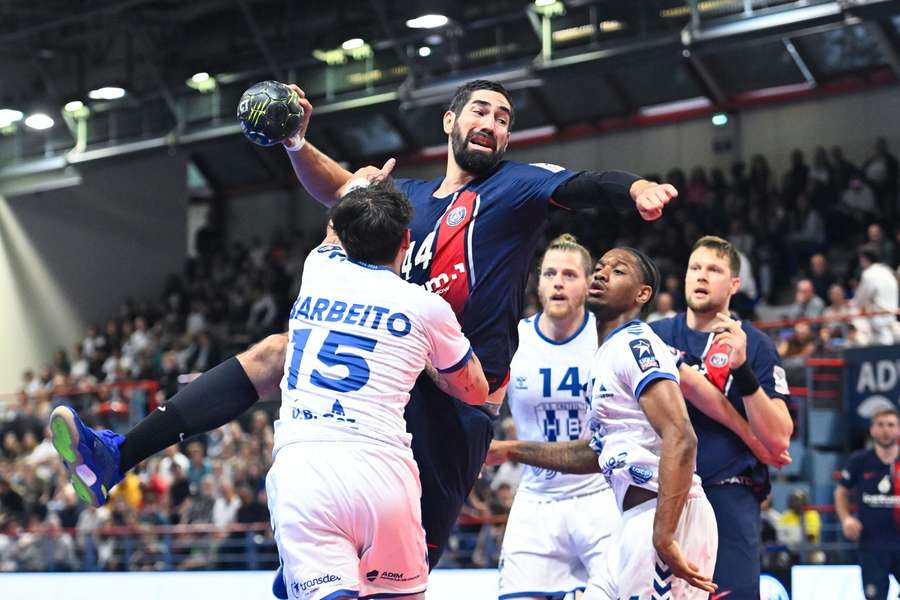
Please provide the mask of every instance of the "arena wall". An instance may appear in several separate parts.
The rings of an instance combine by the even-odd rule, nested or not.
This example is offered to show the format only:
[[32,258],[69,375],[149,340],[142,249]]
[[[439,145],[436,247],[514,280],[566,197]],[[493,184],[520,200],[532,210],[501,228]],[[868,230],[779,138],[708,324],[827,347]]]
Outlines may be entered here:
[[57,347],[71,348],[72,342],[83,337],[88,323],[113,317],[125,295],[138,299],[159,296],[166,274],[181,271],[186,251],[186,222],[187,198],[185,160],[181,154],[140,156],[92,167],[80,167],[83,183],[76,187],[0,199],[0,312],[0,393],[16,390],[23,370],[48,363]]

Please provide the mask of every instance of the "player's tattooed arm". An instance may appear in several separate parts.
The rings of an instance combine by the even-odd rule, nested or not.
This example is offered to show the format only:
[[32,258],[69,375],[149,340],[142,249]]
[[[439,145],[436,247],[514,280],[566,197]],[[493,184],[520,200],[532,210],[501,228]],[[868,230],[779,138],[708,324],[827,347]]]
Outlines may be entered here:
[[536,442],[516,440],[499,441],[492,441],[485,464],[500,464],[504,462],[511,461],[565,473],[580,474],[591,474],[600,472],[599,461],[596,453],[589,447],[589,440],[580,440],[557,442]]

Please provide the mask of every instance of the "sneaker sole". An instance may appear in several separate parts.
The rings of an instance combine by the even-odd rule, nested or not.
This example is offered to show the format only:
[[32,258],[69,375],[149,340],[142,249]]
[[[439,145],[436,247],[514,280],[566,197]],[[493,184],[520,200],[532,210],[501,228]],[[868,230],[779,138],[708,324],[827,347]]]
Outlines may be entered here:
[[78,448],[80,437],[75,419],[74,413],[69,407],[61,406],[53,410],[50,418],[51,440],[53,446],[62,460],[74,489],[79,498],[84,502],[96,507],[102,504],[98,499],[97,495],[90,487],[97,479],[96,475],[84,462]]

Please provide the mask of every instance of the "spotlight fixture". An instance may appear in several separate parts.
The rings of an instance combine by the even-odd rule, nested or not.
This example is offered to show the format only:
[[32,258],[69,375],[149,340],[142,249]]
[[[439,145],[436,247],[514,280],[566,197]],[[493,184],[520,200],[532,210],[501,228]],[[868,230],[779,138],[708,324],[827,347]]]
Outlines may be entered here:
[[112,86],[108,86],[88,91],[88,97],[93,100],[113,100],[122,98],[127,94],[124,88]]
[[440,14],[426,14],[406,21],[407,27],[414,29],[432,29],[445,26],[449,21],[447,16]]
[[55,122],[48,114],[38,112],[30,115],[24,121],[26,126],[32,129],[39,130],[45,130],[54,126]]
[[428,46],[423,46],[418,48],[418,56],[423,57],[427,57],[431,55],[432,51],[430,47]]
[[20,111],[12,109],[4,108],[0,110],[0,128],[5,128],[15,123],[20,121],[24,118],[24,114]]

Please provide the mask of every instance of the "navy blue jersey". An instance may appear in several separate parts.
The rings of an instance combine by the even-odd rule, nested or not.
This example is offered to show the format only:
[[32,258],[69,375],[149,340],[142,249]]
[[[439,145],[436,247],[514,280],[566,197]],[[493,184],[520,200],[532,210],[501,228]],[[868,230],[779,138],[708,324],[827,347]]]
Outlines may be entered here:
[[546,219],[553,191],[578,173],[551,165],[531,165],[503,160],[490,175],[473,181],[453,194],[442,198],[432,196],[444,179],[439,177],[429,181],[396,179],[395,186],[407,195],[415,211],[411,225],[412,242],[400,271],[404,278],[442,296],[449,302],[480,360],[492,392],[507,380],[510,361],[517,347],[517,325],[523,309],[524,293],[529,267]]
[[889,545],[900,549],[900,457],[891,464],[883,463],[873,449],[856,451],[850,457],[841,473],[840,485],[857,493],[859,519],[863,526],[860,539],[861,544]]
[[[717,483],[731,477],[748,474],[753,478],[754,490],[758,495],[767,494],[769,489],[768,468],[757,460],[750,450],[735,433],[696,409],[688,402],[688,412],[698,438],[697,461],[697,471],[705,485]],[[786,401],[789,393],[785,374],[774,346],[768,337],[745,320],[741,326],[747,336],[747,361],[766,394],[775,401]],[[680,313],[674,317],[653,322],[650,326],[665,343],[679,351],[684,362],[690,366],[704,372],[704,359],[714,337],[713,333],[693,330],[688,327],[686,313]],[[726,386],[728,399],[741,415],[746,418],[743,398],[731,383],[730,376]]]

